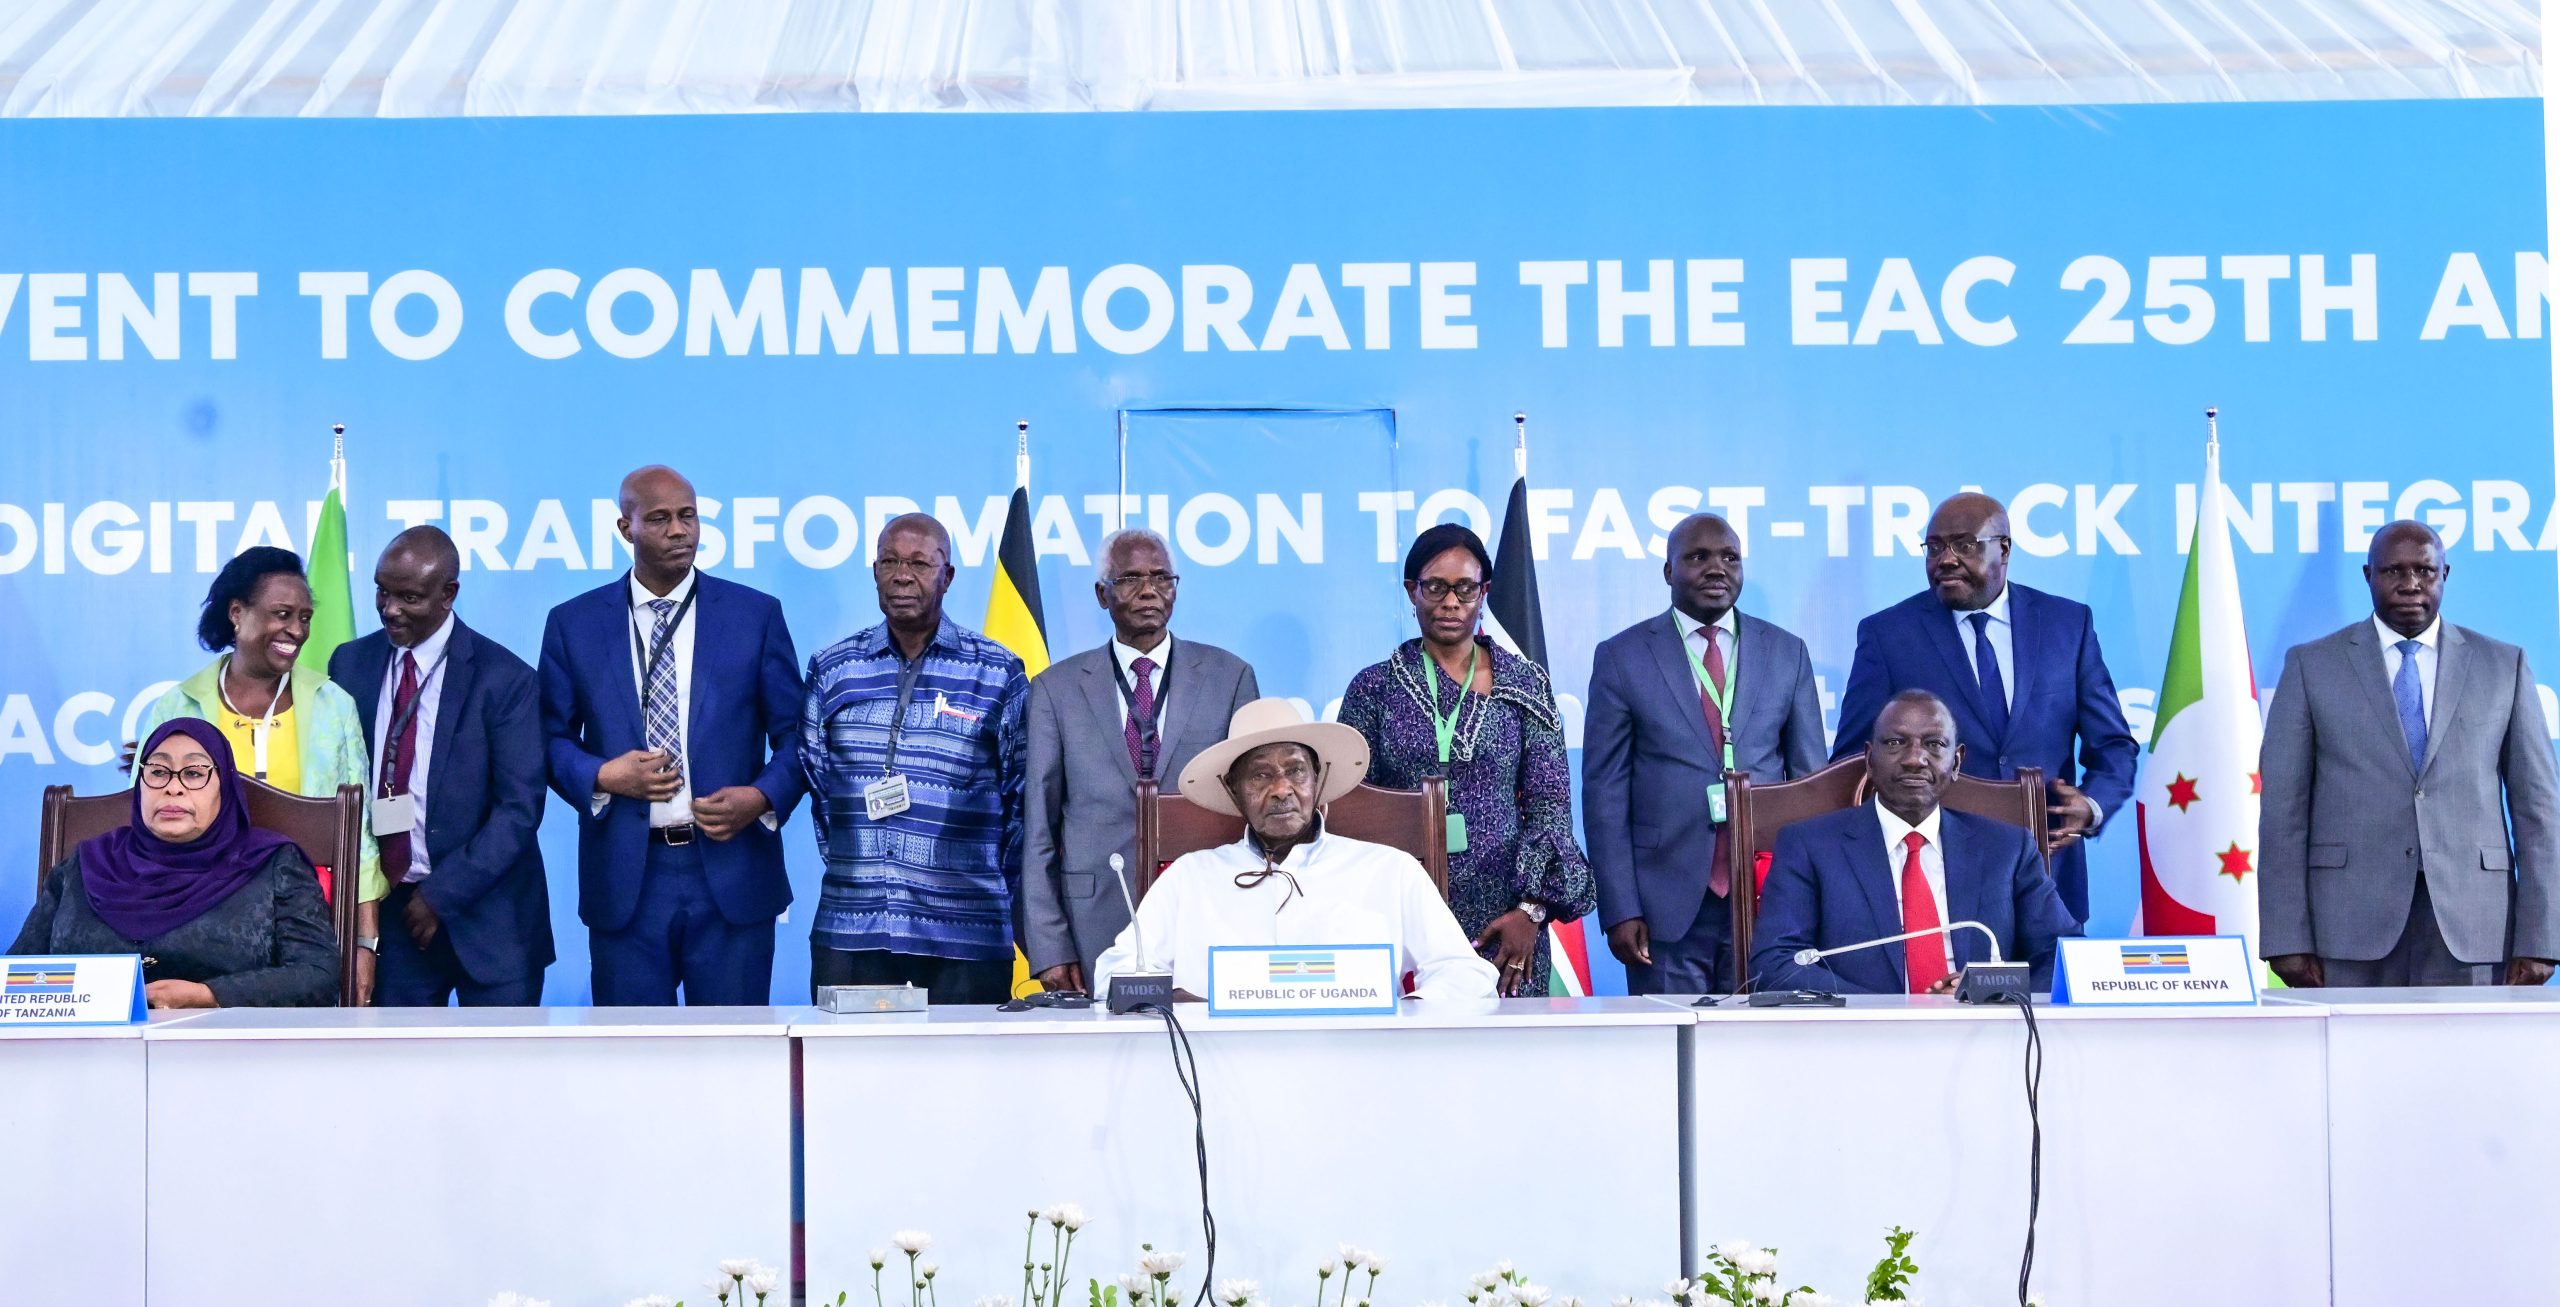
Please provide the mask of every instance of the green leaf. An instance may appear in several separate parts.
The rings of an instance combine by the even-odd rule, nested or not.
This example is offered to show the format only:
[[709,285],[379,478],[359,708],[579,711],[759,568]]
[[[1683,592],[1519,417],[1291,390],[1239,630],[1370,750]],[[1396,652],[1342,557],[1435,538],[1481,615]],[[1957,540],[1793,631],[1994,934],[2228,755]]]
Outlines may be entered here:
[[1912,1278],[1918,1273],[1917,1263],[1906,1254],[1915,1234],[1896,1225],[1886,1235],[1887,1251],[1871,1271],[1867,1280],[1865,1298],[1870,1301],[1895,1301],[1904,1299]]

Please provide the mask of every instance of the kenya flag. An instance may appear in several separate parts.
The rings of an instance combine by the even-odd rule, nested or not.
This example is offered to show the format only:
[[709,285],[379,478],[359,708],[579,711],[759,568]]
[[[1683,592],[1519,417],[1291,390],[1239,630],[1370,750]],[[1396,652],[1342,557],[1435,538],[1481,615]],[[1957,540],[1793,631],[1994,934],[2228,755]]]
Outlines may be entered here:
[[2258,945],[2257,842],[2260,801],[2258,763],[2262,726],[2222,498],[2217,440],[2209,438],[2185,578],[2137,804],[2142,876],[2139,932],[2152,935],[2242,935],[2255,957]]

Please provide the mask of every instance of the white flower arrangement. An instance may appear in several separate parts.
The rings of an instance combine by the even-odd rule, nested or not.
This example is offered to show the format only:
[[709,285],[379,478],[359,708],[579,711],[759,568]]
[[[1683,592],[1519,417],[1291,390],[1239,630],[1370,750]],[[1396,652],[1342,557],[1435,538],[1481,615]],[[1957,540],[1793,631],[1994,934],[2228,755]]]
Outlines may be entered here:
[[[1188,1298],[1174,1283],[1189,1259],[1184,1251],[1140,1244],[1134,1272],[1118,1274],[1112,1284],[1088,1279],[1080,1301],[1069,1301],[1071,1252],[1078,1234],[1091,1222],[1081,1205],[1062,1203],[1026,1210],[1022,1297],[979,1297],[973,1307],[1183,1307]],[[1836,1307],[1842,1301],[1804,1284],[1790,1288],[1778,1283],[1778,1251],[1743,1239],[1715,1245],[1698,1273],[1662,1284],[1662,1298],[1615,1297],[1611,1307]],[[1373,1251],[1346,1243],[1318,1262],[1315,1307],[1375,1307],[1377,1286],[1389,1259]],[[938,1263],[922,1258],[935,1241],[926,1231],[901,1230],[867,1256],[873,1275],[873,1307],[889,1307],[881,1277],[893,1256],[905,1256],[908,1293],[902,1307],[939,1307]],[[1507,1260],[1468,1278],[1464,1302],[1473,1307],[1582,1307],[1582,1298],[1556,1295]],[[1909,1288],[1919,1269],[1907,1253],[1914,1234],[1896,1226],[1887,1236],[1888,1251],[1868,1276],[1863,1293],[1846,1301],[1865,1307],[1921,1307]],[[753,1258],[723,1259],[705,1288],[721,1307],[774,1307],[768,1300],[784,1287],[783,1273]],[[1235,1278],[1216,1281],[1208,1296],[1216,1307],[1272,1307],[1258,1282]],[[551,1307],[548,1302],[505,1291],[491,1298],[486,1307]],[[624,1307],[685,1307],[656,1295],[628,1301]],[[1044,1223],[1052,1237],[1047,1260],[1040,1260],[1037,1238]],[[845,1307],[849,1295],[840,1291],[831,1304],[813,1298],[813,1307]],[[2031,1295],[2029,1307],[2042,1307],[2043,1298]],[[1430,1300],[1419,1307],[1446,1307]]]

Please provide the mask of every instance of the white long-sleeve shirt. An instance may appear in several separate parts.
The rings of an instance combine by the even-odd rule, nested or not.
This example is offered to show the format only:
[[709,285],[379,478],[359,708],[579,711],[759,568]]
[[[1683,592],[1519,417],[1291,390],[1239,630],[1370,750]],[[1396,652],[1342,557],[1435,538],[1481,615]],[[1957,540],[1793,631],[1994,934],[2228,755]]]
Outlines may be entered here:
[[1205,997],[1209,994],[1208,949],[1215,944],[1249,946],[1390,944],[1398,950],[1398,973],[1415,975],[1414,998],[1493,998],[1497,976],[1492,964],[1477,954],[1421,865],[1404,851],[1322,832],[1314,840],[1293,848],[1279,864],[1290,876],[1272,875],[1248,890],[1234,884],[1237,874],[1260,871],[1265,862],[1249,839],[1183,856],[1165,870],[1139,905],[1135,920],[1098,959],[1092,981],[1096,993],[1106,992],[1111,975],[1142,970],[1172,972],[1174,987]]

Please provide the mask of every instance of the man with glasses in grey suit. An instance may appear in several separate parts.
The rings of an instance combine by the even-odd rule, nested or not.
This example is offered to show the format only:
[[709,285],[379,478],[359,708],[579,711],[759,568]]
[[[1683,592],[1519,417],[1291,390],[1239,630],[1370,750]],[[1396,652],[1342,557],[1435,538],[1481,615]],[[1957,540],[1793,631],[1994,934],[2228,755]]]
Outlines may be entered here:
[[2261,757],[2260,877],[2261,949],[2269,965],[2291,986],[2539,985],[2550,979],[2560,948],[2554,754],[2534,678],[2520,649],[2439,619],[2449,569],[2438,533],[2418,521],[2398,521],[2376,534],[2363,569],[2375,608],[2371,618],[2289,651],[2269,714]]
[[1029,730],[1025,811],[1022,942],[1029,969],[1048,989],[1084,989],[1096,961],[1130,920],[1109,860],[1119,854],[1133,884],[1136,879],[1134,782],[1142,776],[1160,781],[1177,776],[1194,755],[1223,739],[1234,711],[1261,696],[1254,673],[1240,658],[1218,647],[1172,637],[1168,629],[1179,583],[1166,542],[1152,530],[1125,529],[1106,537],[1101,549],[1094,597],[1111,616],[1114,637],[1107,645],[1062,659],[1032,681],[1026,716]]
[[1664,574],[1672,607],[1612,637],[1595,650],[1585,721],[1582,770],[1585,836],[1611,952],[1627,967],[1630,993],[1722,993],[1745,980],[1730,952],[1728,893],[1750,889],[1728,884],[1724,772],[1737,768],[1758,781],[1792,781],[1822,768],[1826,751],[1818,693],[1806,646],[1796,635],[1737,610],[1744,583],[1741,540],[1722,517],[1696,513],[1676,525],[1666,542]]

